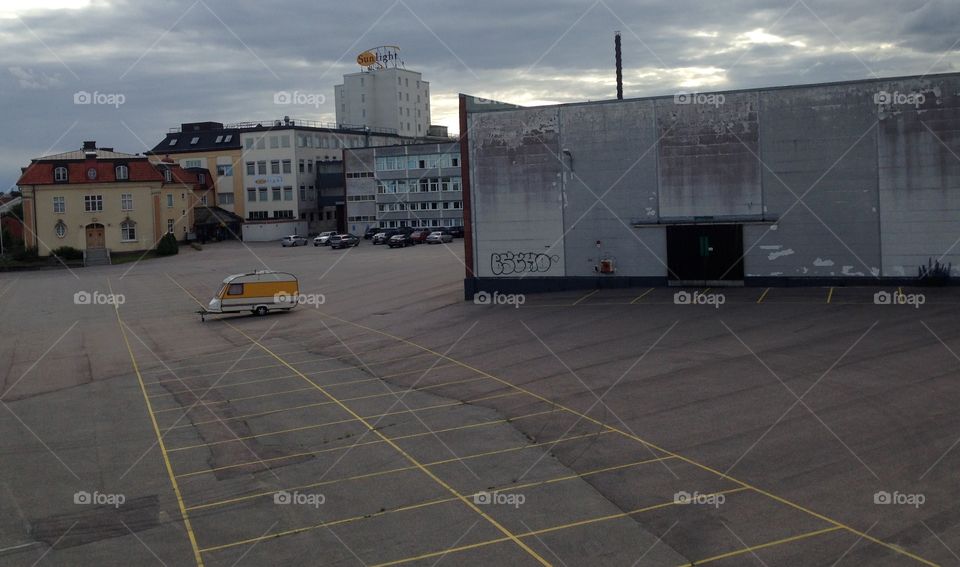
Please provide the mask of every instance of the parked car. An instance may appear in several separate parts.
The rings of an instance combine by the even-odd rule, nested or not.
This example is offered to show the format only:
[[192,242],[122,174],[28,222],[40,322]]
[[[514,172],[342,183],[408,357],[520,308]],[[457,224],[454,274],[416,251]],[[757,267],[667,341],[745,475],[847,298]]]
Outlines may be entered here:
[[330,237],[328,242],[330,247],[333,249],[345,248],[351,246],[358,246],[360,242],[360,238],[352,234],[347,233],[345,234],[336,234]]
[[282,246],[285,247],[303,245],[307,245],[308,241],[305,237],[298,235],[289,235],[282,238],[281,241]]
[[379,244],[383,244],[387,243],[390,238],[397,233],[396,229],[385,229],[373,235],[372,242],[374,245]]
[[376,234],[383,231],[383,229],[376,227],[369,227],[365,232],[363,238],[367,240],[371,240]]
[[431,230],[427,229],[422,229],[414,231],[410,236],[411,240],[414,244],[424,243],[431,232]]
[[464,238],[464,226],[457,226],[455,227],[451,227],[448,229],[451,235],[455,238]]
[[327,232],[322,232],[317,236],[313,239],[314,246],[324,246],[329,244],[329,238],[337,234],[335,231],[325,231]]
[[400,232],[391,236],[388,242],[388,246],[391,248],[400,247],[404,247],[409,246],[414,244],[410,234]]
[[438,244],[452,242],[453,238],[449,232],[441,231],[434,231],[427,236],[426,241],[429,244]]

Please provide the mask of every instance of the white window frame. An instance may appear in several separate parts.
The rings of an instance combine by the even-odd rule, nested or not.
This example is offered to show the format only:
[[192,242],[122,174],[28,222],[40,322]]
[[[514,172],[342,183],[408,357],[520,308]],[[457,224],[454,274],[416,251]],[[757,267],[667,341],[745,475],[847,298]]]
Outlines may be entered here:
[[53,213],[65,213],[65,196],[53,196]]
[[[129,221],[125,221],[120,224],[121,236],[121,242],[136,242],[137,240],[136,235],[136,223]],[[132,230],[132,237],[129,235]]]
[[133,193],[121,193],[121,211],[133,211]]
[[103,212],[103,200],[102,195],[84,195],[84,208],[85,212]]

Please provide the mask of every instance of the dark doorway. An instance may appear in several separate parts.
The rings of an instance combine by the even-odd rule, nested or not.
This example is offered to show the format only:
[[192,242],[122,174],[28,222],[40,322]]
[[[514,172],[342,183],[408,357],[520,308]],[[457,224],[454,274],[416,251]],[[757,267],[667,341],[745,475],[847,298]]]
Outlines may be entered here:
[[711,281],[743,279],[743,262],[742,225],[676,225],[667,227],[667,245],[669,276],[671,280]]

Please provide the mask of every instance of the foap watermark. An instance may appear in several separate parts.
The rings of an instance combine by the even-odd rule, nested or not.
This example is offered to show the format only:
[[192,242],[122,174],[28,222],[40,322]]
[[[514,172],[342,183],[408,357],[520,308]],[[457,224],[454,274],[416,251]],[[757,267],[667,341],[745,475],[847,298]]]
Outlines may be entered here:
[[491,293],[485,291],[481,291],[474,294],[473,302],[477,305],[511,305],[518,308],[525,303],[525,294],[503,294],[495,291]]
[[104,105],[113,106],[117,108],[125,103],[126,98],[124,94],[120,93],[102,93],[98,91],[90,92],[82,90],[73,93],[73,102],[77,105]]
[[926,499],[924,494],[920,493],[902,493],[898,491],[891,492],[883,491],[879,491],[874,494],[873,498],[874,504],[881,505],[908,505],[917,508],[924,504]]
[[318,508],[325,503],[325,495],[317,493],[303,493],[296,491],[291,492],[287,491],[280,491],[274,494],[274,503],[281,505],[306,505]]
[[702,105],[718,107],[725,103],[725,95],[718,93],[699,93],[679,92],[674,95],[674,103],[680,105]]
[[276,91],[273,96],[273,103],[279,105],[308,105],[318,108],[325,103],[325,95],[318,93],[313,93],[297,91]]
[[477,505],[506,505],[518,508],[525,503],[526,499],[524,494],[514,493],[504,493],[496,491],[491,492],[481,491],[473,495],[473,502]]
[[913,106],[917,108],[924,104],[926,98],[924,94],[917,92],[902,93],[897,91],[891,92],[882,90],[874,94],[874,103],[879,106]]
[[75,305],[121,305],[125,303],[125,296],[122,294],[104,293],[97,291],[91,292],[83,291],[79,291],[74,294],[73,298]]
[[925,295],[921,293],[911,294],[906,294],[899,290],[891,292],[883,291],[879,291],[874,294],[874,303],[877,305],[903,305],[912,306],[917,309],[925,303]]
[[685,505],[690,504],[711,506],[718,508],[725,503],[726,498],[724,494],[715,493],[713,494],[703,494],[696,491],[692,493],[684,491],[680,491],[674,494],[674,503]]
[[322,294],[304,294],[300,293],[296,294],[292,294],[285,292],[279,292],[274,295],[274,303],[281,303],[301,305],[311,305],[317,308],[325,303],[325,296]]
[[119,494],[102,493],[95,491],[92,493],[84,491],[79,491],[74,494],[73,498],[74,504],[81,505],[110,505],[119,508],[126,500],[125,495]]
[[691,292],[685,291],[679,291],[674,294],[674,303],[678,305],[707,305],[712,306],[718,309],[725,303],[725,295],[720,293],[702,293],[698,291]]

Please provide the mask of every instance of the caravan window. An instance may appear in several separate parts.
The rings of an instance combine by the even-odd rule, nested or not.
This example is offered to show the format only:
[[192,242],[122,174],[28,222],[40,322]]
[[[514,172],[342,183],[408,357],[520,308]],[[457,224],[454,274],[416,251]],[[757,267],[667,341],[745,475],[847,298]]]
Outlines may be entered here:
[[228,287],[227,295],[242,295],[244,286],[242,283],[237,284],[230,284],[229,289]]

